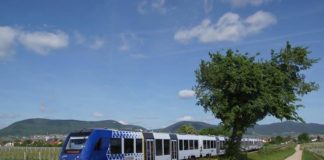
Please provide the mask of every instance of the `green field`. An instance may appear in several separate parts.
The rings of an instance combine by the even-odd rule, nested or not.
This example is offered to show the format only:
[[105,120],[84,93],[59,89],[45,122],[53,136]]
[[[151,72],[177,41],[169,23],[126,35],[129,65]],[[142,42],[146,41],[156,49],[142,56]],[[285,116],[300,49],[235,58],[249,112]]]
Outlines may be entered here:
[[320,155],[319,157],[318,155],[307,150],[305,150],[303,151],[302,160],[324,160],[324,157],[323,159]]
[[61,148],[51,147],[0,147],[0,160],[58,160],[59,154],[61,150]]
[[264,146],[260,151],[251,153],[248,154],[248,160],[283,160],[288,157],[295,153],[295,149],[294,149],[296,145],[294,144],[290,144],[286,145],[272,145]]
[[[295,149],[296,144],[287,144],[283,145],[270,145],[264,146],[261,150],[254,152],[247,153],[247,156],[248,160],[283,160],[295,153]],[[222,160],[222,158],[220,157],[218,158],[202,158],[198,160],[215,160],[217,159]],[[309,159],[307,160],[311,160],[313,159]],[[318,160],[317,158],[316,160]]]
[[302,148],[314,153],[315,153],[319,155],[324,157],[324,142],[317,142],[313,143],[310,143],[304,144],[303,143]]
[[303,144],[302,147],[304,149],[303,156],[303,160],[324,160],[324,142],[314,142],[316,143],[311,143]]

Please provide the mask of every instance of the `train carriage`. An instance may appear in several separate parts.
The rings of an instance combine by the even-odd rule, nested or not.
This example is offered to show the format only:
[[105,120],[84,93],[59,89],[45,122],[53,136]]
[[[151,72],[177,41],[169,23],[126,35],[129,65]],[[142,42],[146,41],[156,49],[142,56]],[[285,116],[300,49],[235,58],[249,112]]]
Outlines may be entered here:
[[187,135],[177,134],[178,141],[179,155],[179,159],[187,159],[191,158],[200,157],[200,150],[201,146],[199,143],[199,137],[195,135]]
[[217,155],[216,140],[215,136],[199,136],[201,147],[201,157],[206,157],[215,156]]
[[170,141],[170,134],[164,133],[153,133],[154,140],[155,144],[155,160],[171,160],[171,155],[170,150],[171,146]]

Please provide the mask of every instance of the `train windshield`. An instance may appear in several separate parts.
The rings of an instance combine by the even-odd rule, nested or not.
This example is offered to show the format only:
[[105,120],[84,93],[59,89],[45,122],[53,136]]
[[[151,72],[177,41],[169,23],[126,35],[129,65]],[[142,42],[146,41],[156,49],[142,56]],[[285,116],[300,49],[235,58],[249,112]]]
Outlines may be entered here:
[[83,135],[71,135],[65,148],[65,152],[69,154],[79,154],[85,146],[86,142],[88,138],[88,135],[81,134]]

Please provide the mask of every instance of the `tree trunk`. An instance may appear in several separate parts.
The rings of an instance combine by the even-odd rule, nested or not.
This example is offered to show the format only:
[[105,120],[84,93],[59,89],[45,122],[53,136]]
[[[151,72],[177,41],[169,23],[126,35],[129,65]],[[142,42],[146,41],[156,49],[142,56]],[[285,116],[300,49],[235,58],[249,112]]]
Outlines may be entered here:
[[241,134],[243,133],[235,123],[232,130],[232,133],[228,142],[227,143],[226,156],[227,160],[243,160],[243,157],[241,155],[241,149],[240,151],[241,145],[241,140],[243,135]]

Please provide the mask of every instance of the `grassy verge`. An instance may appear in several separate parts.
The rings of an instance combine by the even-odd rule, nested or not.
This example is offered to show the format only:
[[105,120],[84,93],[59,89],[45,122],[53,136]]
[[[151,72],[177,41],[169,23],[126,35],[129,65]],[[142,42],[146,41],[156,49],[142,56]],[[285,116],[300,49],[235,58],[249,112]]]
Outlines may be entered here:
[[316,154],[311,152],[307,150],[305,150],[303,151],[302,160],[324,160],[324,158],[323,158],[318,155],[316,155]]
[[257,152],[249,153],[248,156],[248,160],[283,160],[295,153],[295,149],[294,149],[296,145],[294,144],[291,144],[287,145],[273,145],[265,146],[264,148]]

